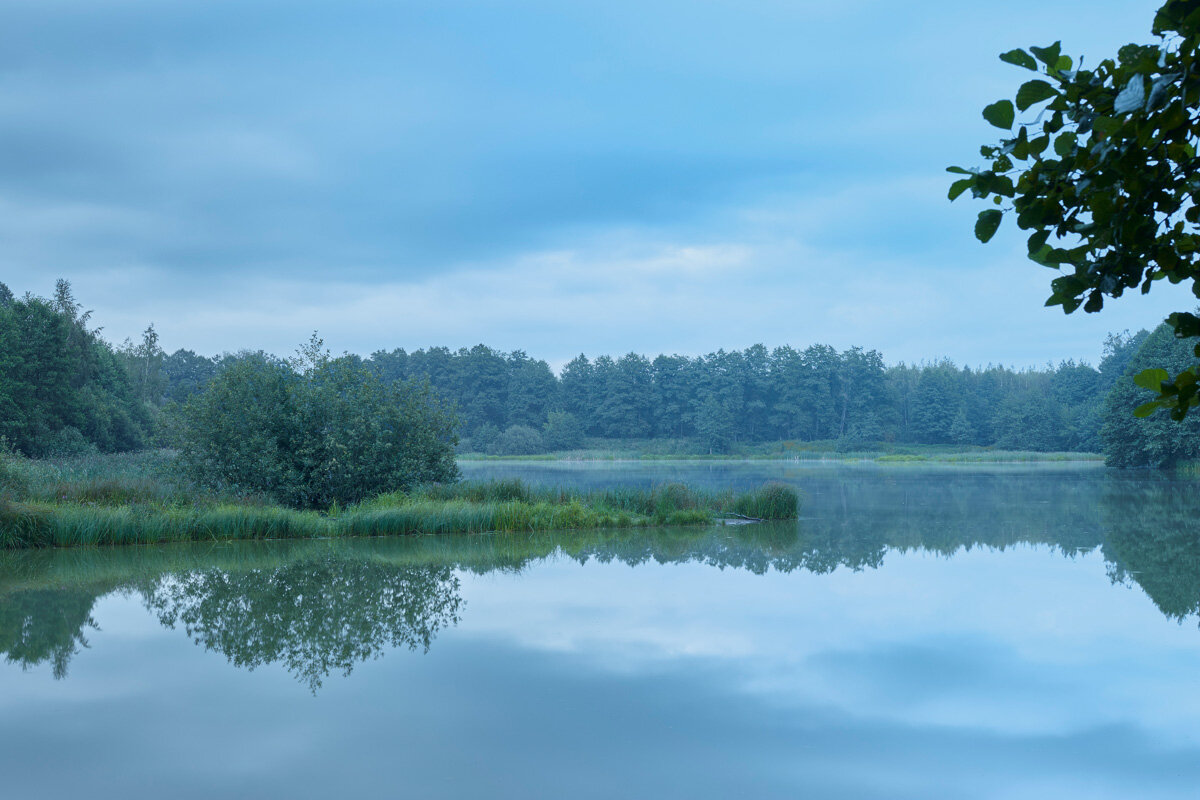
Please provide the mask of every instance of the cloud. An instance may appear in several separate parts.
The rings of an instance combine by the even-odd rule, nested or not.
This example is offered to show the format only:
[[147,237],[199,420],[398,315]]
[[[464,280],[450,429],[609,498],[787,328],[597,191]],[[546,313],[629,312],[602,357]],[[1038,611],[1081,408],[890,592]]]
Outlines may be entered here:
[[974,208],[945,202],[945,164],[972,163],[979,143],[994,136],[976,110],[1021,77],[986,54],[1061,34],[1069,51],[1104,52],[1148,27],[1155,2],[1041,5],[1024,0],[998,19],[989,8],[935,1],[913,6],[867,0],[844,3],[525,2],[417,3],[209,2],[95,4],[56,0],[6,3],[0,14],[0,275],[16,291],[48,292],[56,276],[68,277],[117,339],[158,321],[167,343],[209,352],[244,347],[287,350],[316,326],[348,350],[485,342],[561,361],[575,352],[696,352],[764,343],[863,345],[905,361],[949,355],[961,361],[1031,364],[1064,357],[1096,357],[1106,331],[1153,324],[1178,302],[1166,292],[1095,321],[1065,323],[1041,309],[1048,275],[1024,262],[1014,237],[981,249],[969,235]]

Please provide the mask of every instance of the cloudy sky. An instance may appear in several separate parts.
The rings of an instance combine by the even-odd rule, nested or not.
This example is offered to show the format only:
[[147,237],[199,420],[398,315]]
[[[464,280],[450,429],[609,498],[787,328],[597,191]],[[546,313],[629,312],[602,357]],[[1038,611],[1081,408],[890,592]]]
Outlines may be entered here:
[[790,0],[459,0],[375,2],[368,0],[5,0],[0,6],[0,279],[18,293],[46,294],[65,276],[112,341],[136,335],[152,320],[168,349],[291,351],[316,328],[336,352],[485,343],[562,363],[576,353],[699,353],[757,343],[876,347],[889,363],[948,356],[961,363],[1030,366],[1070,357],[1097,360],[1105,332],[1152,325],[1191,296],[1165,285],[1089,316],[1042,308],[1052,273],[1023,259],[1024,243],[1010,221],[989,247],[973,241],[973,204],[946,202],[947,164],[975,165],[980,144],[996,138],[978,111],[1022,82],[1022,72],[995,59],[1005,49],[1063,39],[1065,52],[1097,59],[1129,40],[1147,41],[1156,0],[1011,0],[1005,3]]

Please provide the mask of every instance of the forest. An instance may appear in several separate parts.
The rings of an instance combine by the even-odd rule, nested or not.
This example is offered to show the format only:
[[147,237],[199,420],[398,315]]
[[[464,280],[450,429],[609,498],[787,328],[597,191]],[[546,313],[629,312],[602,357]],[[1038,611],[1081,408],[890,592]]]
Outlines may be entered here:
[[[624,354],[574,357],[557,375],[548,364],[521,351],[504,352],[487,346],[378,351],[365,358],[350,353],[330,362],[369,374],[384,386],[409,387],[405,396],[426,391],[450,417],[437,423],[457,436],[459,454],[526,455],[632,443],[675,454],[738,454],[770,446],[777,452],[814,447],[851,452],[885,444],[972,447],[1045,452],[1104,452],[1115,466],[1167,466],[1200,456],[1200,431],[1193,420],[1181,427],[1160,414],[1142,421],[1130,413],[1149,393],[1133,384],[1131,374],[1149,364],[1185,362],[1189,355],[1167,329],[1109,335],[1098,367],[1070,360],[1038,369],[959,366],[947,360],[887,365],[881,351],[854,346],[841,352],[828,345],[752,347],[697,356]],[[112,345],[94,330],[67,282],[59,281],[54,298],[18,297],[0,283],[0,433],[11,450],[32,457],[64,456],[178,445],[183,417],[205,414],[212,425],[229,403],[205,406],[206,388],[231,369],[260,376],[291,374],[300,361],[249,350],[209,357],[186,349],[164,353],[152,324],[138,341]]]

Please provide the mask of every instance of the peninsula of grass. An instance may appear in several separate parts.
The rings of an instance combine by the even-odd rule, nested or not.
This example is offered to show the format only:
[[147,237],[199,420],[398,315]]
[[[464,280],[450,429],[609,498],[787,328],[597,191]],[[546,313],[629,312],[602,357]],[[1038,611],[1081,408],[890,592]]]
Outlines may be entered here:
[[59,464],[7,457],[0,465],[0,549],[176,542],[458,533],[524,532],[712,524],[725,516],[763,520],[795,519],[798,513],[798,492],[783,483],[770,483],[749,492],[708,492],[673,483],[649,489],[616,488],[594,491],[536,488],[516,480],[436,484],[378,496],[353,506],[316,511],[285,508],[260,497],[232,497],[198,491],[171,479],[169,454],[98,457]]

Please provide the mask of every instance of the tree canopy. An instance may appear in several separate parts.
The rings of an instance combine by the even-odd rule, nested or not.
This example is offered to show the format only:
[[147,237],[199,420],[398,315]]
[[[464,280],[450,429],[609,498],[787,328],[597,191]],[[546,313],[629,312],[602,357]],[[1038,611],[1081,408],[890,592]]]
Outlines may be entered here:
[[[1123,46],[1115,58],[1102,59],[1089,69],[1062,53],[1061,43],[1005,52],[1000,60],[1039,75],[1020,85],[1013,100],[1001,99],[982,110],[985,120],[1007,133],[998,143],[980,148],[989,165],[979,168],[949,167],[958,177],[948,191],[951,201],[967,192],[996,206],[979,213],[974,233],[984,243],[992,238],[1007,213],[1028,236],[1028,255],[1033,261],[1062,273],[1052,280],[1048,306],[1061,306],[1066,313],[1101,311],[1106,297],[1118,298],[1129,288],[1148,293],[1155,281],[1190,282],[1193,293],[1200,297],[1200,189],[1197,147],[1200,142],[1200,0],[1168,0],[1155,14],[1152,30],[1159,43]],[[1137,410],[1140,417],[1166,407],[1177,421],[1200,402],[1200,370],[1195,362],[1170,375],[1163,371],[1144,376],[1160,394]],[[1177,338],[1200,337],[1200,315],[1180,310],[1167,319]],[[1193,347],[1193,356],[1200,359],[1200,344]]]

